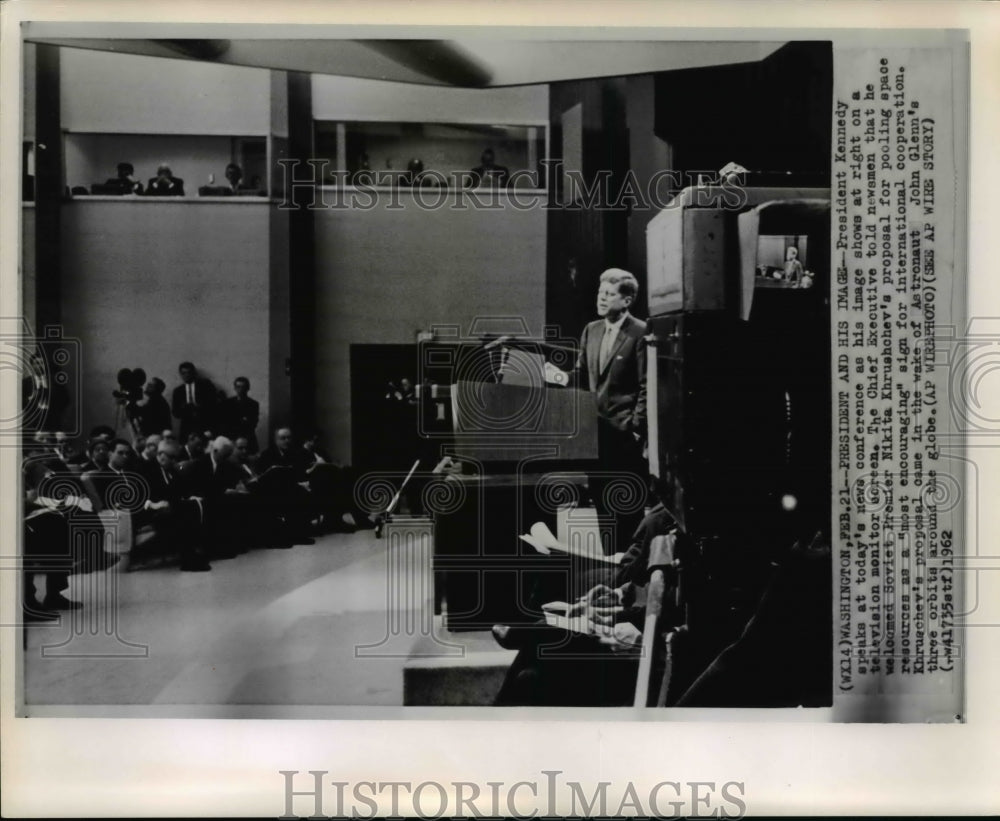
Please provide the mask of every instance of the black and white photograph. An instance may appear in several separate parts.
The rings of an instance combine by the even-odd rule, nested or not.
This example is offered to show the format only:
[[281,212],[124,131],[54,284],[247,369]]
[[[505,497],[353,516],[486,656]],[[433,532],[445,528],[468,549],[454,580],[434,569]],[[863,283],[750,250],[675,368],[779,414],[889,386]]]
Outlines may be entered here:
[[[15,102],[20,127],[4,131],[4,281],[4,411],[0,439],[13,483],[5,483],[5,720],[30,728],[84,720],[222,733],[257,732],[247,751],[290,721],[305,735],[335,727],[391,726],[411,738],[453,732],[459,757],[463,722],[477,722],[478,745],[517,729],[540,745],[552,726],[587,735],[611,721],[667,736],[730,722],[766,732],[975,723],[967,690],[978,638],[995,625],[989,540],[997,322],[970,298],[971,65],[969,29],[949,27],[705,29],[448,25],[326,25],[61,20],[7,17],[5,104]],[[610,785],[599,813],[663,816],[669,800],[646,783],[674,784],[672,814],[780,812],[771,792],[756,807],[749,778],[664,772],[651,780],[566,767],[567,775]],[[486,777],[428,764],[420,786],[432,785],[442,815],[528,815],[531,807],[588,816],[598,809],[535,754],[520,797]],[[336,791],[308,773],[331,770],[327,759],[292,754],[273,774],[273,812],[288,817],[398,811],[376,774],[352,767]],[[426,816],[411,785],[405,807]]]

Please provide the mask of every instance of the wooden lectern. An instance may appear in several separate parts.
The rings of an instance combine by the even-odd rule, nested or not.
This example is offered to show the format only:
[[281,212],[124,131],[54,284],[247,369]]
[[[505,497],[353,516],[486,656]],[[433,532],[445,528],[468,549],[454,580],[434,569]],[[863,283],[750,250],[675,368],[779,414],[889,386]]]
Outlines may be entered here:
[[565,465],[598,458],[596,397],[589,391],[566,388],[459,381],[452,387],[452,403],[456,456],[489,465],[535,459],[547,453]]
[[517,537],[541,520],[555,531],[559,507],[577,498],[587,476],[582,471],[598,457],[596,398],[588,391],[539,385],[514,385],[457,381],[452,390],[454,429],[453,455],[469,470],[444,480],[452,484],[451,509],[435,511],[435,569],[443,580],[449,630],[486,630],[496,623],[525,623],[537,619],[538,590],[566,589],[571,568],[567,555],[540,555]]

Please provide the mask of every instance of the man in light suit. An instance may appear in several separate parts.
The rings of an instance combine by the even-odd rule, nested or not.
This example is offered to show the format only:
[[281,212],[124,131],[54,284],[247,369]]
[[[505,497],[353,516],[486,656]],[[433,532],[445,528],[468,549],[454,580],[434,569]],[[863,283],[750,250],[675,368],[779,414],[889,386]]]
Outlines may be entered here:
[[630,315],[629,309],[638,295],[638,283],[632,273],[612,267],[601,275],[596,305],[599,318],[586,326],[582,334],[578,360],[574,372],[561,376],[549,365],[546,370],[549,380],[588,389],[597,397],[599,452],[598,463],[588,476],[589,489],[598,513],[614,520],[614,544],[604,546],[609,555],[623,551],[644,514],[646,471],[642,451],[646,435],[646,324]]

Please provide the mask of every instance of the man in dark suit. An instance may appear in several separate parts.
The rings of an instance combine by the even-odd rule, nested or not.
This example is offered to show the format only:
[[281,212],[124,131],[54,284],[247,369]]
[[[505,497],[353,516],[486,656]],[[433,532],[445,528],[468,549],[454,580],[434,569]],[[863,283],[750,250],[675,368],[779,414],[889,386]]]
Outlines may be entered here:
[[148,498],[144,506],[144,513],[169,544],[180,552],[181,558],[180,570],[190,572],[202,572],[211,570],[211,566],[203,556],[202,505],[187,495],[185,484],[176,467],[178,448],[172,443],[160,441],[157,446],[155,460],[142,460],[138,471],[145,480],[148,488]]
[[241,436],[234,440],[234,450],[230,459],[240,474],[240,482],[236,487],[245,497],[246,528],[253,536],[251,542],[263,547],[287,549],[293,547],[293,542],[283,526],[280,518],[281,512],[274,500],[261,486],[261,477],[256,468],[256,459],[251,456],[248,439]]
[[564,374],[548,365],[547,374],[550,380],[589,389],[597,398],[599,463],[589,472],[589,489],[598,513],[614,520],[614,544],[605,547],[608,555],[622,551],[643,517],[647,477],[642,452],[646,432],[646,324],[630,315],[629,309],[638,295],[638,283],[630,272],[612,268],[601,275],[597,299],[598,319],[588,324],[583,331],[576,369],[570,374]]
[[182,383],[174,389],[172,397],[172,411],[174,416],[180,420],[180,428],[179,437],[181,442],[185,444],[190,433],[210,430],[215,421],[215,415],[218,399],[217,389],[209,380],[198,377],[196,367],[190,362],[182,362],[178,368]]
[[[118,438],[107,443],[107,461],[93,470],[86,470],[81,477],[95,512],[99,513],[106,510],[134,510],[143,504],[145,491],[145,482],[140,476],[127,469],[134,453],[131,446],[126,440]],[[95,443],[95,454],[100,446]]]
[[246,549],[249,536],[245,525],[247,518],[245,514],[248,498],[237,490],[242,480],[242,473],[230,459],[233,451],[233,441],[220,435],[212,441],[206,453],[193,461],[183,475],[187,491],[201,500],[204,508],[204,524],[206,540],[212,553],[221,558],[228,558]]
[[143,435],[148,437],[154,434],[161,434],[164,429],[171,426],[171,409],[163,395],[165,391],[165,383],[157,377],[153,377],[144,387],[145,400],[138,404],[138,418],[140,430]]
[[297,543],[311,544],[315,541],[308,534],[311,521],[321,513],[312,492],[307,488],[310,478],[309,470],[315,462],[304,449],[294,444],[292,430],[286,426],[275,430],[273,445],[262,452],[256,464],[261,491],[271,499],[276,512],[286,523],[286,534]]
[[571,594],[584,593],[566,614],[589,622],[599,629],[612,628],[611,635],[579,634],[546,624],[544,619],[531,626],[494,625],[493,635],[503,647],[519,651],[495,700],[496,705],[599,706],[624,706],[631,703],[635,689],[638,659],[634,651],[640,642],[644,623],[650,547],[654,538],[674,530],[675,522],[662,505],[657,505],[640,523],[618,565],[596,569],[575,580],[580,587]]
[[174,177],[169,166],[165,164],[161,164],[157,170],[157,176],[150,179],[147,186],[146,195],[153,196],[184,196],[183,180],[179,178]]
[[142,183],[134,178],[134,168],[132,164],[128,162],[121,162],[117,164],[117,174],[115,178],[110,178],[105,182],[104,187],[109,191],[116,191],[121,194],[125,195],[130,194],[142,194],[144,189]]
[[220,433],[235,441],[240,438],[246,438],[251,453],[256,453],[258,449],[256,430],[259,420],[260,410],[259,403],[248,396],[251,382],[245,377],[241,376],[236,378],[233,386],[235,395],[226,399],[221,403],[219,416],[220,426]]
[[509,168],[495,163],[495,154],[492,148],[486,148],[481,155],[481,164],[471,170],[471,187],[487,187],[502,188],[506,187],[509,181]]

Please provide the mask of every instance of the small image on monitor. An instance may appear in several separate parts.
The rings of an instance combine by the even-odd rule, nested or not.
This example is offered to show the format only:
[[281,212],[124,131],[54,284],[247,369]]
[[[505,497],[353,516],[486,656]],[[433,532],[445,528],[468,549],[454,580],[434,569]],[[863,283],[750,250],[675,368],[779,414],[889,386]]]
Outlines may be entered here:
[[804,235],[759,235],[758,240],[756,262],[756,284],[766,287],[785,287],[789,288],[810,287],[812,278],[808,266],[808,257],[807,253],[808,237]]

